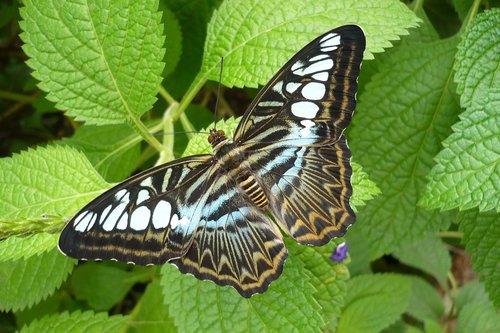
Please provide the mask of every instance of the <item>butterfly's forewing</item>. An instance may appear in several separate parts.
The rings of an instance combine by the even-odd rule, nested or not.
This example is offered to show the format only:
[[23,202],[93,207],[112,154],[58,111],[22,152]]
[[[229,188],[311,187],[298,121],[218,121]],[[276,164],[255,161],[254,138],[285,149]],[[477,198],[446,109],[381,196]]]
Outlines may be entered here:
[[192,244],[187,253],[180,258],[172,261],[183,273],[190,273],[198,278],[211,280],[220,285],[230,285],[237,289],[241,295],[248,297],[255,293],[263,293],[268,287],[281,273],[287,252],[279,229],[263,211],[254,206],[233,180],[223,175],[216,180],[202,213],[203,218],[197,226]]
[[326,243],[333,237],[343,235],[348,226],[354,222],[355,215],[348,202],[352,193],[350,180],[352,172],[348,145],[342,133],[350,121],[356,104],[357,81],[365,45],[364,32],[358,26],[344,26],[326,33],[313,41],[291,59],[259,94],[245,114],[235,134],[235,140],[247,153],[250,167],[267,196],[274,216],[285,231],[299,242],[308,244],[319,245]]
[[208,178],[213,168],[211,155],[196,155],[171,162],[145,171],[112,188],[88,204],[67,224],[59,239],[59,248],[65,254],[71,257],[82,259],[112,259],[144,265],[164,263],[169,260],[180,257],[186,253],[192,243],[193,233],[200,216],[200,211],[206,198],[203,191],[209,187]]
[[357,83],[365,45],[365,37],[360,27],[353,25],[347,25],[332,30],[313,40],[286,63],[259,93],[245,113],[235,133],[234,140],[238,142],[252,142],[261,147],[277,141],[290,141],[292,145],[317,144],[337,141],[351,120],[356,103]]

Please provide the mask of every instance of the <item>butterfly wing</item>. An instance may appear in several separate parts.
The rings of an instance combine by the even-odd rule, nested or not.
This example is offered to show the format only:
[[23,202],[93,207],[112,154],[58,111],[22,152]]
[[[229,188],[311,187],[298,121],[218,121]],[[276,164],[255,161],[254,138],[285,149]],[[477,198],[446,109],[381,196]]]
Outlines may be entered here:
[[265,213],[257,209],[237,187],[233,180],[218,171],[213,163],[213,155],[198,155],[177,160],[141,173],[112,188],[88,204],[67,225],[59,238],[59,248],[66,255],[80,259],[111,259],[143,265],[170,263],[175,265],[184,273],[190,273],[201,279],[211,280],[220,285],[231,285],[247,298],[257,292],[264,292],[270,283],[280,275],[287,252],[279,230]]
[[266,290],[271,282],[278,278],[281,273],[287,253],[281,234],[278,228],[263,211],[254,206],[244,192],[240,190],[236,183],[227,176],[221,176],[215,183],[203,210],[203,217],[195,231],[195,236],[191,246],[185,255],[170,262],[179,268],[181,272],[191,274],[200,279],[211,280],[220,285],[232,285],[243,297],[249,297],[255,293],[261,293]]
[[212,155],[196,155],[171,162],[145,171],[136,175],[105,192],[82,209],[66,226],[62,232],[59,241],[59,249],[68,256],[80,259],[112,259],[144,265],[151,264],[161,264],[185,254],[191,245],[196,225],[199,219],[199,213],[204,203],[203,189],[209,186],[207,177],[212,169]]
[[350,122],[356,103],[357,81],[365,45],[365,37],[360,27],[350,25],[338,28],[328,32],[313,41],[293,57],[278,73],[260,93],[246,112],[235,134],[235,140],[247,153],[249,165],[267,196],[271,210],[283,230],[301,243],[316,245],[326,244],[332,237],[343,235],[348,226],[354,222],[355,215],[349,204],[352,189],[350,181],[352,170],[350,164],[350,152],[343,131]]

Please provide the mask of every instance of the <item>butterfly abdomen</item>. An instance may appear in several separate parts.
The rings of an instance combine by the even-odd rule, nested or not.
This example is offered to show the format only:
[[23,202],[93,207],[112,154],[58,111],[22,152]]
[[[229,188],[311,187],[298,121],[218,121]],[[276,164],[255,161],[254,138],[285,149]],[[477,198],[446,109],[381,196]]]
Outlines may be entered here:
[[264,209],[268,205],[268,201],[266,196],[261,186],[257,182],[252,174],[244,172],[238,176],[237,181],[239,185],[248,196],[255,205],[259,207]]

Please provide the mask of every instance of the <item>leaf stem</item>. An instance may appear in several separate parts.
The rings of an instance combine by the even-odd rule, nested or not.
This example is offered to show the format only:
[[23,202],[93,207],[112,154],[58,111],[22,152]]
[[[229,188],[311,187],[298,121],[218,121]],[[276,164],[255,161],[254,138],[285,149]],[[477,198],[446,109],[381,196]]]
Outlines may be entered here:
[[442,238],[455,238],[459,239],[463,238],[463,233],[458,231],[442,231],[438,233],[438,236]]
[[136,117],[131,117],[132,124],[131,125],[137,129],[140,134],[144,139],[146,141],[152,146],[159,152],[161,153],[164,149],[161,143],[151,134],[143,123]]
[[478,11],[478,9],[482,1],[483,0],[474,0],[474,1],[460,29],[459,34],[463,33],[473,21]]
[[164,87],[160,85],[160,87],[159,92],[162,97],[167,101],[167,103],[171,105],[172,104],[177,103],[177,102]]
[[171,111],[172,121],[176,121],[189,105],[199,91],[203,86],[207,80],[208,72],[203,76],[197,75],[192,84],[182,99],[177,108]]
[[194,134],[192,133],[196,132],[196,129],[189,120],[185,113],[181,113],[179,119],[183,127],[186,132],[187,137],[190,139],[192,138]]
[[155,165],[159,165],[173,160],[174,158],[173,150],[174,144],[174,136],[171,135],[174,131],[172,111],[178,108],[178,103],[175,102],[168,107],[164,114],[162,123],[163,125],[163,131],[164,131],[163,135],[164,149],[160,152],[160,156]]

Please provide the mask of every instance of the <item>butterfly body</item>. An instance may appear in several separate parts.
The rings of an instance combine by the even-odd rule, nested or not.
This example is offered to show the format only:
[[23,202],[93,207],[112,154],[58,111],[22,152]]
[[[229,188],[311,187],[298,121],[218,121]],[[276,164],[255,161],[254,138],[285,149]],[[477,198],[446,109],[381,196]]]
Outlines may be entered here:
[[[144,265],[170,263],[176,265],[180,271],[222,285],[231,285],[244,297],[263,292],[281,274],[287,254],[281,230],[301,244],[323,245],[333,238],[342,236],[356,218],[349,201],[352,194],[350,161],[351,155],[343,132],[350,121],[354,110],[358,75],[365,45],[364,32],[357,26],[349,25],[334,29],[318,37],[288,61],[260,92],[245,113],[231,141],[221,130],[211,130],[208,140],[212,146],[213,154],[196,155],[182,158],[140,173],[110,189],[84,207],[65,227],[59,241],[59,250],[72,257],[82,259],[111,259]],[[269,212],[273,215],[276,224],[270,219]]]

